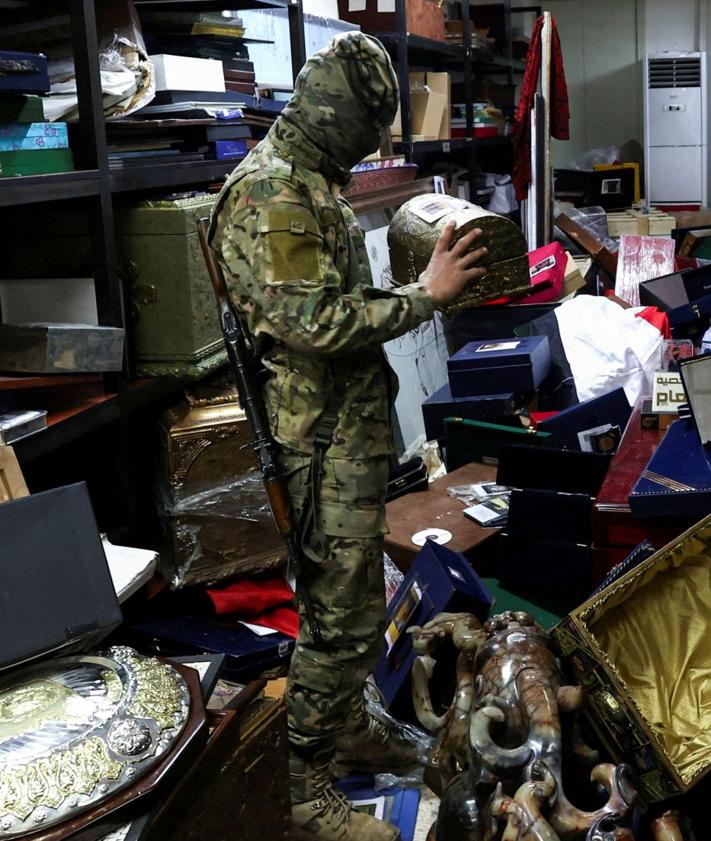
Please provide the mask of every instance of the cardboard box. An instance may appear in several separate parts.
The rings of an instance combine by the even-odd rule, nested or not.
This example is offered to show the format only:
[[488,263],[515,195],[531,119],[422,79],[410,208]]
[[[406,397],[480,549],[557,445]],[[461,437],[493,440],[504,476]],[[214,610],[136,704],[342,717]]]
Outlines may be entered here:
[[655,208],[651,208],[648,213],[634,208],[630,208],[619,212],[612,212],[607,214],[608,231],[611,237],[626,235],[657,236],[670,236],[677,226],[676,218]]
[[711,516],[706,517],[631,571],[571,612],[552,634],[572,680],[586,688],[588,717],[614,761],[629,764],[643,799],[654,803],[688,791],[711,770],[711,715],[701,695],[711,679],[711,531]]
[[565,252],[567,260],[566,264],[564,282],[562,297],[565,297],[575,292],[587,284],[575,260],[569,252]]
[[148,56],[154,65],[155,71],[156,91],[177,91],[182,90],[208,92],[225,92],[224,72],[222,62],[217,60],[166,54],[159,54]]
[[[420,72],[409,73],[411,113],[411,133],[414,141],[447,139],[451,138],[451,78],[448,73]],[[402,120],[399,108],[391,129],[391,134],[394,140],[402,140]]]
[[0,503],[29,496],[29,492],[16,456],[11,446],[0,446]]
[[[365,30],[372,32],[397,30],[394,3],[390,5],[391,11],[384,11],[383,7],[389,5],[380,0],[338,0],[339,17],[359,25]],[[446,40],[445,13],[440,0],[408,0],[404,3],[406,16],[406,30],[410,34],[441,41]]]

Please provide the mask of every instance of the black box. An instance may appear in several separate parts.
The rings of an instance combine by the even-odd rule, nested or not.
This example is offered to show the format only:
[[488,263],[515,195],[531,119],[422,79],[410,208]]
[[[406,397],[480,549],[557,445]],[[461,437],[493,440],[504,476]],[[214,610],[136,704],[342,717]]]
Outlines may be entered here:
[[123,620],[86,486],[78,483],[0,504],[0,566],[3,575],[0,603],[4,633],[0,636],[0,669],[18,665],[51,653],[67,653],[68,648],[85,650],[95,645]]
[[607,210],[625,209],[631,207],[635,200],[635,170],[631,168],[621,168],[613,170],[590,171],[558,169],[554,170],[554,191],[556,197],[572,202],[576,207],[600,206]]

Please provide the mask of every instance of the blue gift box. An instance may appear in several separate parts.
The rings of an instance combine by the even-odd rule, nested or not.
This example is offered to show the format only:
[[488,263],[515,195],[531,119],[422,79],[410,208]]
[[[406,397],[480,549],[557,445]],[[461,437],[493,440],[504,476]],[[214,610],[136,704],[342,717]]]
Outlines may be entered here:
[[412,565],[388,607],[386,621],[387,625],[382,653],[374,672],[375,681],[382,695],[386,708],[399,718],[414,720],[411,695],[411,671],[416,655],[407,628],[417,625],[421,626],[442,612],[466,612],[474,614],[483,623],[487,618],[495,600],[464,556],[428,540]]
[[550,371],[551,357],[548,336],[525,336],[470,342],[448,359],[447,363],[452,397],[459,398],[508,392],[525,393],[535,392]]
[[711,511],[711,454],[702,444],[698,432],[690,420],[680,419],[672,423],[629,495],[629,504],[633,517],[672,517],[677,516],[699,520]]
[[5,92],[39,94],[48,93],[50,89],[47,57],[41,54],[0,50],[0,92]]
[[585,401],[562,411],[552,417],[538,423],[537,430],[552,433],[555,446],[565,449],[576,450],[582,449],[578,434],[608,424],[619,427],[622,434],[631,414],[631,409],[623,388],[618,388],[603,395]]
[[129,629],[130,640],[138,647],[167,656],[195,654],[226,654],[224,673],[226,679],[239,683],[245,683],[258,677],[262,672],[288,663],[295,644],[294,639],[280,632],[260,636],[229,616],[182,616],[160,619],[134,625]]
[[495,420],[514,416],[517,410],[522,408],[525,402],[525,398],[512,392],[474,397],[454,398],[449,385],[445,385],[422,402],[422,412],[427,440],[445,438],[444,420],[449,417],[459,417],[470,420]]

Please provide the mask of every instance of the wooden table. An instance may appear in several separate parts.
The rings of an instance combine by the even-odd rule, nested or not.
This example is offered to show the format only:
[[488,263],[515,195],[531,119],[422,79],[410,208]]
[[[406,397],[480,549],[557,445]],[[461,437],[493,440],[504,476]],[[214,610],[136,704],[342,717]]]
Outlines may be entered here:
[[392,501],[386,505],[387,520],[390,532],[385,539],[385,550],[399,568],[406,572],[421,548],[411,541],[413,534],[428,528],[444,529],[452,533],[452,539],[445,546],[464,555],[472,562],[484,549],[484,544],[489,543],[501,530],[496,528],[483,528],[463,515],[464,504],[448,494],[447,489],[452,486],[495,481],[497,467],[478,463],[470,463],[431,483],[426,491],[411,493]]

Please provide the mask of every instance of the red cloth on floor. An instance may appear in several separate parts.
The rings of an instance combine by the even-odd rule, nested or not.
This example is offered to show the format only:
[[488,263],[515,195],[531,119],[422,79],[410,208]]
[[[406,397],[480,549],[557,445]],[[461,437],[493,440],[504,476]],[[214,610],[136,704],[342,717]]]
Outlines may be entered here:
[[217,614],[239,614],[245,619],[262,614],[266,611],[281,606],[290,605],[294,602],[293,592],[282,576],[275,576],[261,580],[244,580],[220,589],[206,590]]
[[[542,60],[542,39],[543,15],[535,22],[528,53],[527,65],[521,90],[519,104],[514,118],[513,131],[514,162],[512,178],[518,199],[523,201],[527,196],[528,187],[531,182],[531,133],[530,112],[534,106]],[[555,20],[551,16],[551,74],[550,85],[551,133],[553,137],[563,140],[569,139],[569,110],[567,84],[564,71],[562,50]]]

